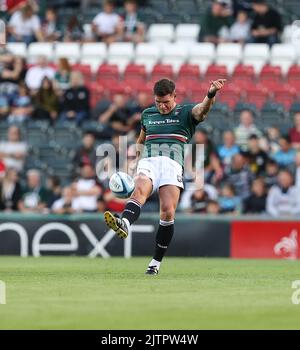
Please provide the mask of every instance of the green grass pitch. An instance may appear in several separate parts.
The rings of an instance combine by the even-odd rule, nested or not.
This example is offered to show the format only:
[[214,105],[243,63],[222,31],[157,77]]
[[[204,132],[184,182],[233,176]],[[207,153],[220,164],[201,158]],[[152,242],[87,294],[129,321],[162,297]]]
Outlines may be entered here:
[[121,258],[101,259],[93,259],[77,257],[50,257],[34,258],[0,257],[0,279],[6,283],[6,305],[0,305],[0,329],[190,329],[300,329],[300,305],[294,305],[291,300],[293,290],[291,286],[293,280],[300,280],[300,261],[244,260],[188,258],[166,258],[158,276],[145,276],[144,272],[149,258],[135,258],[127,260]]

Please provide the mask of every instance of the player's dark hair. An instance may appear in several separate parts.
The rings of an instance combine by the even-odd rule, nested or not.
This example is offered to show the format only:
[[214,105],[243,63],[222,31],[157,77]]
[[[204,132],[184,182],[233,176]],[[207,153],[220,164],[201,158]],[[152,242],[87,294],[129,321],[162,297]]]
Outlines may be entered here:
[[175,84],[172,80],[165,78],[163,78],[156,82],[153,89],[154,95],[162,97],[173,93],[175,90]]

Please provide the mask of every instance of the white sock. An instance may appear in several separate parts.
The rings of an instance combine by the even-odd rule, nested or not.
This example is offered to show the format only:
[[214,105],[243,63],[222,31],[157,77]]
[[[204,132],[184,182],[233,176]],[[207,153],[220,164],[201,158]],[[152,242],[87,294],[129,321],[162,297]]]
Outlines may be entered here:
[[156,266],[158,270],[160,268],[160,264],[162,263],[154,259],[152,259],[149,265],[150,266]]
[[129,219],[123,218],[123,220],[125,223],[129,231],[130,225],[130,224],[128,220]]

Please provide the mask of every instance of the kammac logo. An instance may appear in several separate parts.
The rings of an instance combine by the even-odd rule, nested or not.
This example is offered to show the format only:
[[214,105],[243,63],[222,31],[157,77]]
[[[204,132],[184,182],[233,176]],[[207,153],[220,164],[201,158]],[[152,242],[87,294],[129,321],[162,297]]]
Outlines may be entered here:
[[274,252],[277,256],[281,256],[282,258],[292,260],[296,260],[298,255],[298,240],[297,242],[298,233],[296,229],[293,229],[288,237],[283,237],[274,247]]

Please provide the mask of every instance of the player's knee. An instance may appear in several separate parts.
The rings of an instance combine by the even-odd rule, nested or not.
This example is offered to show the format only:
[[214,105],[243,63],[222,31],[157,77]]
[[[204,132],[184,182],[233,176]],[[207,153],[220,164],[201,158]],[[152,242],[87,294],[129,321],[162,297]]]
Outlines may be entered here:
[[175,215],[175,211],[173,207],[171,206],[162,206],[161,208],[160,215],[160,219],[165,221],[169,221],[173,220]]

